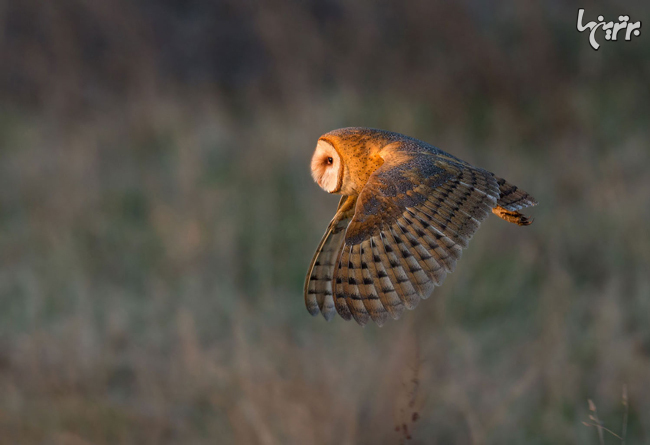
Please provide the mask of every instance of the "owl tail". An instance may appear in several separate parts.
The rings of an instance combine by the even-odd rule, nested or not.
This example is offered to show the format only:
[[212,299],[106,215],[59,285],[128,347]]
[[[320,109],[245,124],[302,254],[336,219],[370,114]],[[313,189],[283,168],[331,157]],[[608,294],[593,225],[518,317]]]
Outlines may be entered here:
[[530,195],[516,186],[499,177],[495,176],[499,189],[500,194],[496,207],[492,209],[493,213],[506,221],[523,226],[530,225],[533,220],[518,212],[519,209],[537,205],[537,201]]

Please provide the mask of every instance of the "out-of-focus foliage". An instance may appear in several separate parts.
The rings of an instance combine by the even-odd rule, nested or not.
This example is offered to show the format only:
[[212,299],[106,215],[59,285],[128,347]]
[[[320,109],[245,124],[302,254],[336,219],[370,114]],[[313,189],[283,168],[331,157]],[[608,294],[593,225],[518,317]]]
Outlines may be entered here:
[[[597,53],[575,27],[578,5],[555,2],[398,1],[137,1],[0,1],[0,439],[3,443],[126,444],[202,443],[323,444],[410,443],[537,444],[599,443],[596,429],[585,426],[592,398],[606,427],[621,433],[623,385],[629,393],[627,442],[650,441],[650,173],[650,45],[645,31],[632,41],[605,42]],[[381,328],[310,318],[303,306],[302,287],[306,267],[337,202],[312,183],[307,165],[318,135],[335,128],[355,125],[388,129],[417,137],[509,179],[539,199],[533,226],[521,229],[491,217],[478,232],[453,275],[420,308]],[[629,15],[634,22],[649,16],[648,2],[586,4],[587,17]]]

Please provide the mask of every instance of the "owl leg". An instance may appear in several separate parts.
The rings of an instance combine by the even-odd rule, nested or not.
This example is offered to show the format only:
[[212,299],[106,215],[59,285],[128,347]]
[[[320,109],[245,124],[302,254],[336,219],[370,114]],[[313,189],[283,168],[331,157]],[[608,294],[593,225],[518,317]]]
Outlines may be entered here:
[[492,208],[492,212],[500,218],[508,222],[516,224],[522,226],[526,226],[532,224],[533,220],[522,214],[516,211],[511,211],[504,208],[499,205],[495,206],[497,207]]

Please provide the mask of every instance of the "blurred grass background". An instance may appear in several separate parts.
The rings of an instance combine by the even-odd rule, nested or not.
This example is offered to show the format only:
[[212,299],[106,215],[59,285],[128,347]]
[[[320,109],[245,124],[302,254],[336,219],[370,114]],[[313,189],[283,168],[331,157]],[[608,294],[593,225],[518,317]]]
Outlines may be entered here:
[[[632,41],[604,42],[596,53],[575,27],[578,7],[586,7],[585,17],[630,15],[632,21],[648,19],[648,2],[527,2],[429,1],[399,2],[289,1],[63,0],[52,2],[0,0],[0,442],[10,444],[374,444],[378,443],[451,444],[599,444],[596,430],[583,425],[589,415],[587,400],[592,398],[605,425],[620,434],[624,408],[620,398],[625,384],[629,395],[628,444],[650,443],[650,173],[650,45],[645,31]],[[474,238],[454,274],[419,308],[382,328],[308,317],[301,288],[310,258],[338,202],[311,182],[308,163],[318,135],[342,126],[372,126],[415,136],[504,177],[536,196],[535,225],[522,229],[490,217]],[[611,435],[604,443],[621,443]]]

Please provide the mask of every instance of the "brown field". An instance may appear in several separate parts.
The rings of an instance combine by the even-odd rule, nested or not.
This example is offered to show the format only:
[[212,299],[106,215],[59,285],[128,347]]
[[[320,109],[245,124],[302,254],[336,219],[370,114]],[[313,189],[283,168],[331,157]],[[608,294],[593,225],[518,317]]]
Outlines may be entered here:
[[[62,0],[58,2],[0,2],[0,444],[620,444],[622,440],[591,425],[590,399],[602,424],[631,444],[650,443],[650,30],[629,42],[605,42],[597,53],[575,29],[576,6],[542,2],[496,2],[490,10],[478,1],[389,3],[328,1],[212,2]],[[311,182],[309,160],[319,134],[344,126],[371,126],[415,136],[510,180],[538,198],[534,225],[521,228],[490,217],[472,240],[456,270],[418,309],[381,328],[308,316],[301,294],[306,267],[338,201]],[[629,14],[632,21],[649,17],[648,2],[586,4],[586,16]]]

